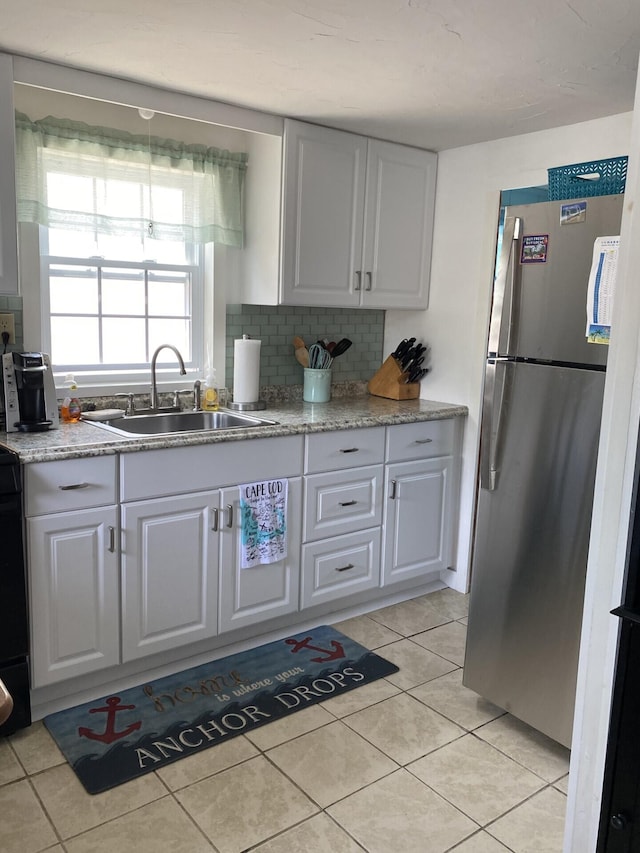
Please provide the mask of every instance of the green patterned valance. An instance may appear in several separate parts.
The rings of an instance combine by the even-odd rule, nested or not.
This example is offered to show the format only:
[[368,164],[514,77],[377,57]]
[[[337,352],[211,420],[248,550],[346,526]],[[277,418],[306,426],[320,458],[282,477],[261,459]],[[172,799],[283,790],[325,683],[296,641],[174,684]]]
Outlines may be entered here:
[[196,144],[188,144],[152,136],[136,135],[110,128],[89,126],[85,123],[50,117],[35,122],[19,112],[16,117],[17,211],[19,221],[34,222],[48,227],[90,231],[112,235],[148,234],[157,240],[178,240],[194,243],[216,242],[238,247],[243,245],[243,188],[248,155]]

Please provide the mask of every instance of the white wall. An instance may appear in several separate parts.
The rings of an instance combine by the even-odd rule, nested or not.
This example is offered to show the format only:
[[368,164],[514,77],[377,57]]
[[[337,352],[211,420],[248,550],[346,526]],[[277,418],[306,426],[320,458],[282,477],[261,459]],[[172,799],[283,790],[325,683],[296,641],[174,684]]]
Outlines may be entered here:
[[566,853],[583,853],[594,850],[596,844],[619,625],[609,611],[621,603],[626,563],[640,420],[640,289],[637,282],[640,265],[640,216],[637,205],[640,198],[640,80],[639,73],[629,151],[630,155],[626,188],[612,328],[612,340],[608,360],[585,596],[572,751],[565,843]]
[[464,404],[469,407],[464,443],[461,500],[461,516],[456,575],[450,575],[447,582],[464,592],[468,586],[483,367],[491,288],[500,190],[547,184],[547,168],[595,159],[629,154],[632,113],[627,113],[581,124],[444,151],[439,154],[433,253],[429,309],[424,312],[387,311],[385,334],[385,352],[391,352],[396,342],[409,334],[419,336],[432,347],[432,370],[422,383],[421,396],[428,399]]

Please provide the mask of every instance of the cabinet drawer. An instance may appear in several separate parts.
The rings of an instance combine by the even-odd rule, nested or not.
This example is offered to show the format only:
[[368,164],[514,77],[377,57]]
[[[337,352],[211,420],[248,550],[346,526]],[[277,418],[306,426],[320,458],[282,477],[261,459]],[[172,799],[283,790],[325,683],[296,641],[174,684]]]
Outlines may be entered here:
[[384,427],[376,427],[363,429],[343,430],[308,435],[305,448],[305,473],[317,473],[325,471],[341,470],[345,468],[376,464],[384,462]]
[[153,450],[136,453],[123,454],[121,458],[121,501],[141,500],[175,494],[188,493],[261,480],[300,476],[302,460],[303,436],[288,436],[214,443],[209,445]]
[[456,419],[446,419],[391,426],[387,430],[387,441],[386,458],[388,462],[393,462],[419,458],[427,458],[453,454],[456,432]]
[[305,483],[305,505],[304,540],[309,541],[359,530],[381,524],[382,506],[383,465],[343,471],[339,474],[333,473],[320,474],[307,477]]
[[116,455],[55,461],[29,464],[25,466],[25,504],[27,517],[112,504],[116,503]]
[[380,575],[380,527],[369,530],[304,545],[302,551],[302,576],[301,607],[306,608],[379,586]]

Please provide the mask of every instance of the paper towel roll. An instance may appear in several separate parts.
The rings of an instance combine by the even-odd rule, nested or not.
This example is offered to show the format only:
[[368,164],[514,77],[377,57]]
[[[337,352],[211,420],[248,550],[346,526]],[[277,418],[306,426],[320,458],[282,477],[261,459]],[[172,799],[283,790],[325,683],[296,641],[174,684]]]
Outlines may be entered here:
[[253,403],[259,401],[260,355],[261,341],[248,338],[234,340],[234,369],[233,402],[238,403]]

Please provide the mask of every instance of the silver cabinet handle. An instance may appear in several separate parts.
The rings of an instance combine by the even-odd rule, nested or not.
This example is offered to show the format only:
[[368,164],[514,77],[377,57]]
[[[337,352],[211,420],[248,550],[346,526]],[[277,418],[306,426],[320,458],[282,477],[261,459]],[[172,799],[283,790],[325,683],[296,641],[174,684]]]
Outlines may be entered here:
[[357,270],[356,272],[355,270],[356,280],[356,284],[354,288],[355,291],[360,291],[362,286],[362,274],[361,270]]
[[112,525],[108,527],[109,536],[109,540],[108,551],[114,554],[115,550],[115,529]]
[[336,567],[334,571],[341,572],[347,571],[354,568],[354,564],[348,564],[342,567]]
[[86,482],[82,482],[80,483],[71,484],[65,485],[60,485],[57,487],[61,490],[75,490],[84,489],[90,487],[90,484]]
[[417,444],[425,444],[430,443],[434,440],[430,438],[425,438],[427,439],[421,439],[415,440],[416,445]]
[[367,283],[365,287],[366,292],[367,291],[371,291],[372,289],[372,272],[367,270],[366,275]]
[[393,479],[390,484],[391,486],[390,499],[396,499],[397,487],[397,480]]
[[216,508],[212,508],[211,512],[212,514],[212,526],[211,528],[213,532],[217,532],[219,528],[219,510]]
[[340,452],[343,453],[352,453],[360,451],[358,447],[351,447],[353,448],[341,449]]
[[228,528],[233,528],[233,504],[228,504],[226,507],[226,515],[227,513],[226,526]]
[[352,500],[344,502],[339,502],[339,506],[345,507],[352,506],[357,504],[357,500]]

